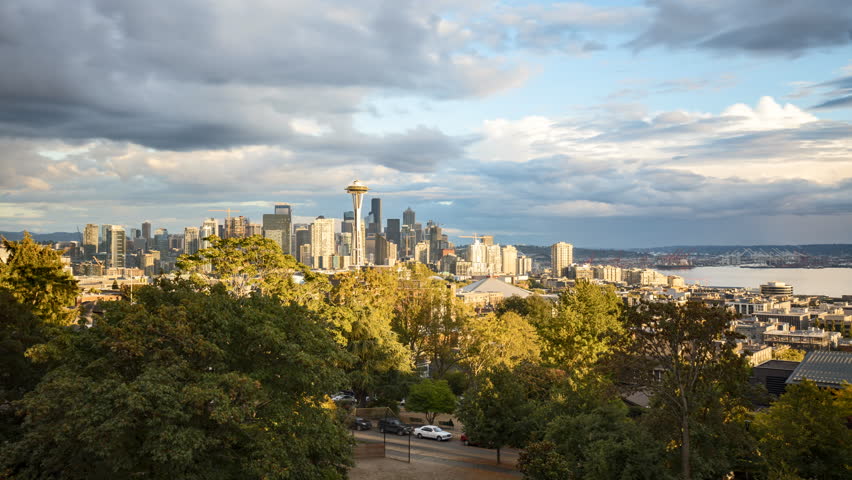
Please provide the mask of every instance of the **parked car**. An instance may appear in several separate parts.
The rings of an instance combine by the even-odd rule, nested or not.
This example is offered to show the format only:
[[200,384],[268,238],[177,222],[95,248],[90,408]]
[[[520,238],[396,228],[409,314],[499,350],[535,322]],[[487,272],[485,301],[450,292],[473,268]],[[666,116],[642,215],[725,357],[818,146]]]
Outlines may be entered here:
[[414,429],[414,434],[419,438],[430,438],[434,439],[438,441],[447,441],[452,438],[452,434],[441,429],[440,427],[432,425],[426,425],[421,427]]
[[351,428],[358,430],[368,430],[372,428],[372,421],[359,417],[355,417],[352,423]]
[[333,402],[344,403],[353,403],[357,402],[357,400],[354,396],[346,394],[339,394],[332,397]]
[[462,433],[460,437],[460,441],[466,446],[471,446],[493,448],[491,445],[482,445],[477,442],[471,441],[469,437],[468,437],[466,433]]
[[410,435],[412,432],[412,427],[403,423],[399,420],[394,418],[384,418],[379,421],[379,431],[383,433],[395,433],[399,435]]

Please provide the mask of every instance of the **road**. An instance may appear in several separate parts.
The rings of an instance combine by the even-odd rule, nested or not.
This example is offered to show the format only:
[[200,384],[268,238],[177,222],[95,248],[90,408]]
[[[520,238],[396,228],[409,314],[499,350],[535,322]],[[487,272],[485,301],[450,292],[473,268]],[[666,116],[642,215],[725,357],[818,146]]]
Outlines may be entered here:
[[[501,449],[501,465],[496,464],[496,450],[477,447],[465,446],[458,440],[459,433],[454,433],[454,438],[446,442],[424,439],[419,439],[413,436],[410,438],[412,466],[420,466],[431,471],[440,471],[440,467],[444,466],[455,471],[462,471],[471,472],[464,478],[520,478],[521,474],[513,468],[518,458],[518,450],[509,448]],[[389,434],[386,437],[386,457],[404,461],[408,460],[409,437]],[[354,432],[356,439],[361,442],[383,442],[384,435],[375,430],[359,432]]]

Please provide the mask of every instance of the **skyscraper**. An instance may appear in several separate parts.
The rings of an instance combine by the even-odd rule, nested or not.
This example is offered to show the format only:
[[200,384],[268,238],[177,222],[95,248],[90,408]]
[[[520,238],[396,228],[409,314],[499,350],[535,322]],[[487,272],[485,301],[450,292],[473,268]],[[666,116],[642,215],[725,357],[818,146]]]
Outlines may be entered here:
[[375,233],[382,233],[382,203],[380,198],[375,197],[371,199],[371,210],[370,214],[373,216],[373,222],[375,225],[372,230]]
[[[311,232],[308,225],[301,224],[295,225],[294,236],[294,245],[293,254],[299,262],[309,266],[311,262],[310,255]],[[303,247],[307,248],[306,252]]]
[[573,245],[565,242],[559,242],[551,246],[551,271],[553,276],[560,277],[567,275],[566,270],[573,262]]
[[169,235],[167,229],[163,228],[155,229],[154,236],[154,242],[152,247],[149,247],[150,249],[157,250],[164,253],[169,251]]
[[99,229],[97,224],[87,224],[84,229],[83,244],[84,251],[86,255],[92,255],[98,252],[99,234]]
[[200,246],[200,232],[198,227],[186,227],[184,233],[184,253],[189,254],[194,254],[199,250]]
[[351,264],[355,266],[363,265],[365,261],[365,240],[362,234],[361,219],[361,212],[362,196],[370,189],[356,180],[344,190],[352,195],[354,214],[354,233],[352,245],[352,259]]
[[224,238],[246,238],[250,222],[248,218],[242,215],[237,217],[227,217],[224,232]]
[[291,241],[291,232],[292,210],[291,206],[286,204],[280,204],[275,206],[275,214],[263,214],[263,233],[264,237],[269,238],[276,242],[279,246],[284,254],[292,254]]
[[375,265],[394,265],[396,262],[396,255],[397,245],[392,242],[388,241],[384,234],[378,234],[375,239],[376,243]]
[[389,218],[387,220],[386,237],[387,241],[395,244],[398,249],[401,244],[401,228],[399,219],[393,219]]
[[415,224],[416,220],[416,216],[415,211],[408,207],[403,213],[403,224],[413,228]]
[[436,224],[432,224],[429,228],[429,263],[435,264],[440,260],[444,246],[442,243],[442,228]]
[[106,239],[108,255],[108,263],[109,267],[118,268],[125,268],[126,240],[125,231],[123,227],[116,225],[107,225],[107,239]]
[[335,255],[335,246],[334,219],[319,216],[311,225],[310,231],[311,233],[311,255],[313,259],[313,268],[322,268],[326,269],[331,268],[331,257]]
[[151,223],[147,221],[142,223],[142,237],[148,240],[152,238],[151,233]]
[[209,248],[211,245],[207,238],[214,235],[218,235],[218,221],[214,218],[209,218],[204,220],[204,221],[199,232],[200,248]]

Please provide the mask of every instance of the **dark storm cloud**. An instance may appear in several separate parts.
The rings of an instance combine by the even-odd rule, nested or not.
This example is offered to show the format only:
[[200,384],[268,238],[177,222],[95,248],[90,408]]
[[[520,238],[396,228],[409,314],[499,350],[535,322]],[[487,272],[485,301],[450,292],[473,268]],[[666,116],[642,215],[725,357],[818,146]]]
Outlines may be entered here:
[[[414,0],[349,2],[330,0],[266,2],[178,0],[157,5],[146,2],[105,0],[53,1],[8,0],[0,4],[0,65],[0,136],[78,140],[101,138],[166,150],[218,149],[248,145],[281,145],[291,149],[313,145],[313,136],[323,136],[322,146],[344,145],[351,132],[352,115],[364,109],[368,95],[385,93],[445,98],[486,95],[521,82],[526,73],[511,65],[478,55],[441,31],[441,18],[429,5]],[[422,170],[458,153],[454,140],[440,133],[408,132],[381,138],[361,138],[358,143],[364,154],[375,153],[378,162],[397,169]],[[319,133],[303,131],[293,125],[306,121],[318,125]],[[351,153],[340,148],[330,153],[342,163]]]
[[721,0],[700,3],[683,0],[648,0],[648,5],[654,9],[654,17],[650,26],[627,45],[638,50],[658,46],[664,46],[672,48],[698,48],[722,51],[737,51],[754,54],[781,55],[799,55],[810,49],[829,47],[841,47],[852,43],[852,2],[845,0],[754,0],[750,1],[734,0]]

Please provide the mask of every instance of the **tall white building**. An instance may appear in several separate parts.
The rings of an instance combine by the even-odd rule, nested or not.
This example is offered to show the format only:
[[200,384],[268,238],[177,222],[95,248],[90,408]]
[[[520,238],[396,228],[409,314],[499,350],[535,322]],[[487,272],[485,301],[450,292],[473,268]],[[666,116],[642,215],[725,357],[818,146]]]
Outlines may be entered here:
[[312,223],[310,228],[311,236],[311,248],[312,264],[313,268],[331,268],[331,257],[335,255],[335,242],[334,219],[320,216]]
[[501,257],[502,263],[502,273],[508,275],[516,275],[518,271],[517,268],[518,253],[516,248],[510,245],[502,248],[502,253]]
[[565,242],[559,242],[551,246],[551,257],[552,275],[555,277],[560,277],[565,276],[567,267],[573,264],[573,245]]
[[199,231],[199,247],[203,249],[204,248],[209,248],[212,244],[206,239],[209,237],[218,234],[218,221],[214,218],[207,218],[203,223]]
[[108,263],[108,267],[119,268],[125,268],[126,242],[125,230],[122,226],[114,225],[109,225],[107,230],[106,243],[107,241]]
[[486,270],[488,274],[496,274],[502,272],[502,256],[501,247],[498,245],[486,245],[486,258],[487,268]]

